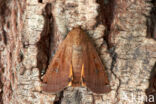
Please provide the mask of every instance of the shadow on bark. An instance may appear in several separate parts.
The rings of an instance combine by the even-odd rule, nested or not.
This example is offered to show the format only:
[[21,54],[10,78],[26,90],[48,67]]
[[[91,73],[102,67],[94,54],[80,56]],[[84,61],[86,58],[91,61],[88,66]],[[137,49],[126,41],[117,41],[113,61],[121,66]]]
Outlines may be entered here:
[[[149,87],[146,91],[146,94],[148,99],[145,101],[148,101],[144,103],[147,104],[155,104],[156,100],[156,62],[151,72],[151,75],[149,81]],[[154,100],[154,101],[153,102],[153,100]]]
[[43,14],[44,20],[45,21],[44,24],[43,31],[41,33],[41,38],[39,42],[37,44],[38,49],[37,62],[38,60],[37,65],[37,66],[40,70],[40,74],[43,75],[45,72],[47,68],[49,60],[50,40],[51,42],[50,35],[51,35],[53,30],[52,27],[52,17],[51,8],[51,4],[47,4],[45,7],[45,11],[44,9],[42,13]]
[[97,3],[101,4],[100,5],[99,12],[99,16],[97,17],[98,21],[98,22],[102,22],[102,23],[106,28],[105,33],[105,37],[104,38],[107,43],[109,49],[110,48],[112,47],[112,43],[111,43],[109,38],[112,37],[108,35],[110,35],[112,20],[113,21],[115,13],[115,0],[97,0]]
[[150,15],[147,20],[147,38],[152,38],[156,40],[156,0],[152,0],[151,2],[153,5],[153,6],[150,12]]
[[[4,24],[7,24],[8,29],[9,27],[9,23],[5,23],[7,22],[7,17],[10,16],[10,10],[7,4],[9,4],[8,0],[0,0],[0,30],[1,28],[0,37],[0,44],[1,42],[0,51],[0,104],[3,104],[3,98],[2,100],[3,92],[3,86],[2,75],[4,71],[3,65],[1,61],[2,61],[1,58],[1,50],[2,52],[4,48],[7,44],[7,34],[5,30],[4,29]],[[2,45],[3,44],[5,45]]]
[[55,98],[54,104],[61,104],[61,103],[63,96],[63,91],[61,91],[59,97],[58,96],[56,100]]
[[2,65],[0,63],[0,104],[3,104],[2,96],[3,92],[2,88],[3,90],[3,85],[1,79],[2,81],[2,76],[1,78],[2,72]]

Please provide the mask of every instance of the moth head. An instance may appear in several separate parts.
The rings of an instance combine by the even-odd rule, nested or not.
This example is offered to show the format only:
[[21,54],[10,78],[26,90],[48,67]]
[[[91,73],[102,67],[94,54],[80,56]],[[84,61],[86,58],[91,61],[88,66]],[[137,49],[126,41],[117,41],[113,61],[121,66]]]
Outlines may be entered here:
[[82,38],[83,33],[82,35],[83,31],[80,27],[75,27],[71,32],[73,43],[73,44],[78,45],[80,45],[83,39]]

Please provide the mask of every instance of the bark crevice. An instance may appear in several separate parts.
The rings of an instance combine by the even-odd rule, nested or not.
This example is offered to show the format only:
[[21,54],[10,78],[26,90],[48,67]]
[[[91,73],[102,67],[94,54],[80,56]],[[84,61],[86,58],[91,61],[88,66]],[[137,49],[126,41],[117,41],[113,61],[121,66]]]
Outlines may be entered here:
[[147,16],[147,38],[152,38],[156,40],[156,1],[154,0],[151,1],[151,2],[153,6],[151,9],[150,14],[151,15]]
[[149,102],[152,100],[150,100],[152,95],[153,97],[154,95],[154,101],[156,101],[156,62],[151,71],[149,82],[149,86],[146,90],[147,99],[145,103],[146,104],[156,104],[153,102]]
[[41,37],[38,43],[37,42],[38,52],[37,59],[38,63],[37,61],[37,66],[40,70],[41,75],[43,75],[45,72],[48,66],[49,62],[50,48],[51,38],[53,34],[53,26],[52,28],[53,24],[52,26],[53,23],[51,9],[51,5],[49,2],[45,7],[43,11],[42,10],[42,14],[44,18],[44,24],[43,31],[41,33]]

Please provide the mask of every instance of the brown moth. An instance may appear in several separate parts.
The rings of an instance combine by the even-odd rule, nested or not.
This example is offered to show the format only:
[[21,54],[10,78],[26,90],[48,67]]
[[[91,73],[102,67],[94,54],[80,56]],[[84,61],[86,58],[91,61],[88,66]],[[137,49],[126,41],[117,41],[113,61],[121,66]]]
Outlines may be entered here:
[[109,81],[103,65],[94,46],[91,41],[91,40],[87,35],[80,27],[77,27],[70,31],[65,39],[60,45],[54,57],[50,63],[50,65],[49,65],[46,73],[43,77],[43,82],[46,84],[43,84],[42,89],[43,91],[48,92],[57,92],[63,90],[65,87],[70,86],[76,87],[77,86],[85,86],[95,93],[105,93],[110,91]]

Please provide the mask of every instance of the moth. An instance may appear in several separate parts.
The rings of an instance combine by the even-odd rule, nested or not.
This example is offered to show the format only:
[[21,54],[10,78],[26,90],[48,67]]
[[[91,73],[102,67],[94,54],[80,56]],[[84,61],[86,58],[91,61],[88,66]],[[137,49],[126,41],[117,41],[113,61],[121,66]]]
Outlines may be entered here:
[[82,86],[86,87],[92,91],[93,92],[98,94],[102,93],[106,93],[110,91],[111,89],[109,85],[109,81],[107,75],[105,71],[105,68],[101,61],[91,40],[87,35],[80,27],[76,27],[70,31],[64,41],[60,44],[58,49],[52,60],[49,65],[47,70],[44,76],[43,75],[43,80],[44,84],[42,86],[42,91],[55,93],[60,91],[67,87],[67,86],[71,86],[75,87]]

